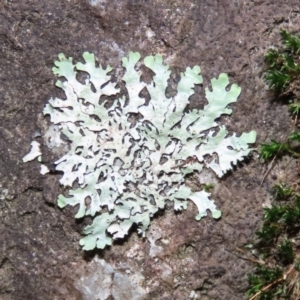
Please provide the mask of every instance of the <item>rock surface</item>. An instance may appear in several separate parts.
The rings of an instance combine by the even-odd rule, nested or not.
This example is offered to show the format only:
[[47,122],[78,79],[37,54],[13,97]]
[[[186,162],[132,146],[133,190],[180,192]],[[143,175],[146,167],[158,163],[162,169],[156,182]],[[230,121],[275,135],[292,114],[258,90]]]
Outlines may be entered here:
[[[209,217],[199,222],[194,221],[195,209],[191,204],[186,212],[175,214],[171,208],[154,219],[145,240],[133,233],[123,242],[101,252],[83,253],[78,243],[83,228],[89,220],[74,222],[74,210],[67,208],[61,211],[56,204],[57,195],[62,191],[59,185],[59,174],[53,173],[43,176],[39,173],[39,164],[35,161],[23,165],[22,158],[30,149],[30,141],[35,140],[42,144],[45,162],[49,168],[66,146],[49,137],[49,131],[56,132],[40,114],[48,99],[62,94],[54,85],[55,80],[51,70],[54,61],[60,51],[80,61],[83,51],[93,52],[101,63],[117,66],[121,58],[130,51],[138,51],[145,55],[161,53],[173,70],[178,72],[189,66],[200,64],[205,82],[225,71],[242,87],[242,93],[233,109],[232,117],[221,120],[234,132],[257,130],[259,143],[271,137],[282,141],[292,124],[286,108],[268,101],[272,97],[262,79],[264,67],[263,59],[267,49],[280,43],[279,32],[281,28],[296,33],[300,25],[299,1],[254,0],[250,1],[184,0],[179,1],[143,0],[70,0],[66,1],[50,0],[5,0],[0,2],[0,43],[1,47],[0,106],[0,300],[41,299],[45,300],[110,299],[230,299],[235,300],[246,299],[247,274],[254,266],[236,249],[253,240],[262,219],[263,205],[267,204],[270,187],[284,176],[289,176],[293,167],[286,162],[278,163],[261,188],[260,183],[266,167],[260,163],[255,155],[222,180],[210,179],[215,182],[213,196],[224,215],[218,222]],[[191,108],[201,105],[196,95],[191,101]],[[50,138],[46,142],[42,136]]]

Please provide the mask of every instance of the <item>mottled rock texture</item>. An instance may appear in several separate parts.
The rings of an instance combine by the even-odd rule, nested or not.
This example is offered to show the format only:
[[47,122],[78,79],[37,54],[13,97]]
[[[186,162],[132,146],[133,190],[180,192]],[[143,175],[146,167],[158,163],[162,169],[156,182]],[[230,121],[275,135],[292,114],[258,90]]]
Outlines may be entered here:
[[[236,1],[232,0],[184,0],[178,1],[146,0],[80,0],[59,1],[55,0],[2,0],[0,6],[0,198],[0,300],[103,299],[204,299],[246,299],[244,293],[247,286],[247,273],[254,267],[236,248],[252,241],[262,219],[263,204],[267,202],[270,187],[284,176],[293,176],[293,166],[284,162],[277,164],[261,188],[260,183],[266,167],[254,156],[220,181],[207,174],[207,182],[214,182],[213,198],[224,213],[219,222],[208,217],[200,222],[194,221],[195,209],[191,204],[187,211],[177,215],[169,208],[153,220],[147,239],[143,240],[134,233],[127,239],[102,252],[83,253],[78,243],[82,229],[90,220],[74,221],[74,210],[67,208],[61,211],[56,204],[57,195],[63,191],[58,182],[61,175],[54,172],[45,176],[40,175],[38,161],[22,164],[22,158],[29,150],[31,141],[35,139],[43,145],[44,159],[50,170],[52,162],[60,156],[59,151],[53,152],[43,138],[48,125],[40,113],[48,99],[56,95],[63,96],[54,85],[55,80],[51,70],[58,53],[62,52],[80,61],[83,51],[93,52],[101,63],[118,66],[121,57],[131,51],[138,51],[145,55],[160,53],[177,74],[187,66],[200,64],[205,81],[227,71],[232,81],[242,86],[242,93],[233,109],[233,117],[221,119],[232,132],[258,131],[258,143],[271,137],[282,141],[292,125],[286,107],[269,101],[272,97],[262,79],[265,66],[263,57],[269,47],[279,45],[280,28],[297,34],[300,27],[299,1],[269,0]],[[203,90],[199,86],[198,95],[191,99],[190,107],[200,107]]]

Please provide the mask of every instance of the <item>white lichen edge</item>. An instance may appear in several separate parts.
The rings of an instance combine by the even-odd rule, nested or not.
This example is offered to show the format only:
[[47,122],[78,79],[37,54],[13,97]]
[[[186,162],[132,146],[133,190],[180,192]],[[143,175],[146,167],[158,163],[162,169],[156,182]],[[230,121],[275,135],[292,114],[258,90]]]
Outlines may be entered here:
[[38,142],[34,141],[32,141],[31,144],[31,149],[29,153],[22,158],[23,162],[25,163],[29,161],[31,161],[38,157],[42,154],[40,148],[40,144]]
[[45,165],[42,164],[40,170],[40,174],[44,175],[50,172],[49,168]]

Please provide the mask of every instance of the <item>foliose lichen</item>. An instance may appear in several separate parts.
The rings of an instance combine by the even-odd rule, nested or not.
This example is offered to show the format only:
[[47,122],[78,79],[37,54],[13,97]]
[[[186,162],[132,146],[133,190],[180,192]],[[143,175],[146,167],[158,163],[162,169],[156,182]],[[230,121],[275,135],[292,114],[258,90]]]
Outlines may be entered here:
[[[115,239],[123,238],[135,223],[138,227],[138,232],[144,236],[151,219],[158,210],[164,208],[167,200],[173,201],[175,210],[187,209],[187,200],[193,201],[198,208],[197,220],[201,219],[210,210],[214,218],[219,218],[221,213],[210,198],[210,193],[203,190],[194,192],[185,184],[185,177],[195,171],[201,172],[204,167],[212,169],[220,178],[252,150],[247,145],[255,142],[256,136],[255,130],[238,137],[234,134],[230,135],[224,126],[220,126],[215,120],[222,115],[230,115],[232,110],[226,107],[237,100],[242,89],[235,84],[229,85],[228,76],[223,73],[211,80],[211,89],[205,88],[207,103],[202,110],[186,110],[190,96],[194,94],[194,86],[202,83],[199,66],[188,68],[183,72],[177,86],[177,94],[172,98],[166,96],[166,90],[170,73],[169,67],[164,64],[161,55],[149,56],[144,59],[144,65],[155,73],[153,80],[149,85],[141,81],[139,72],[135,68],[140,58],[140,54],[131,52],[128,58],[121,59],[126,72],[122,79],[126,85],[127,95],[120,95],[120,91],[110,77],[111,67],[96,66],[94,55],[85,51],[83,55],[85,63],[73,63],[72,58],[67,58],[61,53],[53,69],[54,74],[65,79],[57,81],[56,85],[64,91],[66,99],[50,99],[44,110],[44,115],[49,115],[53,123],[58,125],[61,131],[70,142],[70,151],[55,162],[56,170],[64,172],[60,183],[69,189],[69,196],[59,195],[58,204],[61,209],[67,205],[78,206],[77,219],[89,215],[93,217],[93,223],[85,228],[83,238],[79,241],[85,251],[96,247],[103,249]],[[84,84],[76,79],[79,70],[89,74]],[[111,104],[106,100],[102,100],[104,96],[116,95],[117,99]],[[140,94],[146,88],[150,96],[149,104]]]

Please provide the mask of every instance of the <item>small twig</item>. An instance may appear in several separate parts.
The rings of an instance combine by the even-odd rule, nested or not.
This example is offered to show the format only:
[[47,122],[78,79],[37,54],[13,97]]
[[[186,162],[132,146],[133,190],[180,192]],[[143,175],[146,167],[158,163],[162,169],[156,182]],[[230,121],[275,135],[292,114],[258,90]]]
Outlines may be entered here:
[[[277,156],[281,149],[281,146],[277,151],[277,152],[271,162],[269,166],[269,167],[264,175],[262,180],[260,184],[261,187],[263,183],[269,173],[272,169],[274,165],[273,165],[275,160],[277,157]],[[298,114],[296,114],[294,121],[293,127],[294,129],[298,121]],[[291,133],[290,133],[287,138],[286,137],[285,143],[287,142],[288,138]],[[298,155],[294,153],[292,153],[292,155],[299,156],[299,153]]]
[[277,279],[269,284],[263,288],[249,299],[249,300],[253,300],[254,299],[258,296],[263,292],[264,292],[276,284],[282,281],[286,280],[287,276],[294,270],[294,263],[287,272],[283,274],[283,276],[281,278]]
[[[238,255],[236,255],[240,258],[244,260],[251,261],[251,262],[261,264],[259,265],[263,265],[266,263],[263,261],[258,259],[254,259],[246,257],[242,257]],[[236,248],[237,251],[242,253],[245,254],[247,253],[242,249],[237,247]]]
[[[281,145],[274,156],[274,157],[269,165],[269,166],[266,172],[263,177],[262,182],[261,180],[260,187],[261,187],[265,179],[274,166],[274,161],[276,160],[277,156],[280,151],[282,147],[282,143]],[[299,154],[291,152],[292,151],[287,150],[290,154],[295,156],[299,157]],[[283,143],[287,143],[288,139],[289,135],[290,137],[291,131],[290,133],[285,140],[286,141]]]
[[294,122],[294,127],[295,127],[298,121],[298,114],[296,114]]
[[[274,157],[269,165],[269,166],[263,177],[262,182],[261,180],[260,187],[261,187],[265,179],[268,175],[270,171],[271,171],[274,166],[274,162],[277,157],[277,152]],[[278,153],[280,149],[281,148],[279,148]]]

